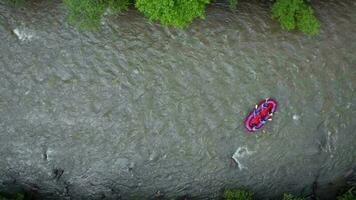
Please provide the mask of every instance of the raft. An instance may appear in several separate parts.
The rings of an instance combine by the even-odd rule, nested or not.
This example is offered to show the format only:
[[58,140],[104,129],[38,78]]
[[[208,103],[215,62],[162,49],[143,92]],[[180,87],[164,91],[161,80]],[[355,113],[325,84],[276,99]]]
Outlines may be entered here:
[[273,114],[276,112],[277,107],[277,103],[274,99],[268,98],[258,103],[255,108],[251,111],[244,121],[244,125],[247,131],[250,132],[254,132],[258,130],[262,127],[263,127],[266,122],[272,119]]

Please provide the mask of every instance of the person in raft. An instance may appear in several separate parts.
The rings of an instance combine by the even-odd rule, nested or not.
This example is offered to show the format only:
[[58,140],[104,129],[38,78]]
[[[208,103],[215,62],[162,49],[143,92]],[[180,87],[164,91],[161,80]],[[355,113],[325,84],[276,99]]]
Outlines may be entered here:
[[[261,121],[261,123],[264,124],[268,121],[272,121],[272,118],[264,117],[266,118],[262,118]],[[255,115],[259,113],[261,111],[258,109],[258,105],[255,105],[254,114]],[[262,106],[266,108],[267,107],[268,107],[267,99],[268,100],[267,98],[266,100],[263,104]],[[257,126],[257,125],[253,123],[252,126],[252,130],[255,131]],[[272,115],[273,117],[273,115],[272,111],[269,111],[268,115],[271,117]]]

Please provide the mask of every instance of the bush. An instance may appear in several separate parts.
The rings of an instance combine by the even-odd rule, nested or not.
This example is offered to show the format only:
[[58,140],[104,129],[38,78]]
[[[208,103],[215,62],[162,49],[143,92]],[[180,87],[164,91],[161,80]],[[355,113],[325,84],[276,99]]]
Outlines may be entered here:
[[337,200],[356,200],[356,194],[353,190],[353,188],[351,189],[343,195],[337,198]]
[[313,9],[303,0],[276,0],[272,8],[272,14],[273,18],[278,20],[283,28],[288,30],[292,30],[297,28],[303,32],[310,35],[314,35],[318,33],[320,28],[320,23],[316,18],[313,13]]
[[105,9],[109,9],[113,13],[115,13],[127,9],[128,4],[128,0],[64,0],[64,4],[65,4],[69,11],[68,17],[68,21],[72,24],[82,29],[91,29],[99,27],[101,18],[105,10]]
[[304,198],[296,197],[292,196],[294,195],[288,194],[285,193],[283,196],[283,200],[304,200]]
[[103,3],[99,0],[64,0],[64,4],[65,4],[69,11],[68,17],[68,21],[72,24],[79,27],[79,28],[86,29],[97,28],[100,23],[101,16],[103,15],[105,7]]
[[118,13],[124,11],[128,10],[129,0],[108,0],[108,7],[110,10],[112,14]]
[[15,197],[17,198],[13,199],[6,198],[0,195],[0,200],[23,200],[24,199],[24,195],[19,193],[15,195],[17,196]]
[[253,193],[246,190],[227,190],[225,191],[223,196],[225,200],[253,200]]
[[20,7],[24,5],[25,4],[25,0],[7,0],[3,1],[5,2],[9,5],[15,7]]
[[209,0],[136,0],[136,7],[145,15],[151,20],[159,20],[162,24],[167,25],[171,25],[179,27],[185,27],[192,22],[194,18],[201,17],[199,18],[204,18],[205,11],[205,7],[209,2]]
[[229,6],[231,10],[232,10],[236,9],[238,1],[239,0],[229,0]]

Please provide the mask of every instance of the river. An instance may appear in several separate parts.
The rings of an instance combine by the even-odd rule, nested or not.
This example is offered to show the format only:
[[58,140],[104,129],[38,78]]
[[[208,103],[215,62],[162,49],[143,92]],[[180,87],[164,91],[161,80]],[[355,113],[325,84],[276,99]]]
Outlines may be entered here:
[[[58,1],[33,1],[23,8],[15,9],[0,1],[0,191],[16,190],[20,187],[35,192],[43,198],[82,199],[128,199],[136,197],[152,198],[160,194],[168,198],[186,195],[197,199],[218,198],[223,188],[248,188],[260,199],[275,198],[285,191],[299,196],[311,194],[313,182],[326,187],[345,175],[355,174],[356,162],[356,2],[351,0],[312,1],[316,14],[321,22],[321,33],[311,38],[297,31],[285,32],[275,20],[271,19],[270,4],[253,1],[239,2],[237,11],[229,11],[226,5],[218,3],[208,6],[206,20],[197,20],[187,29],[168,28],[149,21],[134,9],[119,15],[103,18],[100,31],[80,31],[66,23],[64,6]],[[280,104],[273,120],[265,126],[263,133],[249,134],[244,130],[243,121],[253,105],[267,97],[274,97]],[[322,198],[331,198],[331,193]]]

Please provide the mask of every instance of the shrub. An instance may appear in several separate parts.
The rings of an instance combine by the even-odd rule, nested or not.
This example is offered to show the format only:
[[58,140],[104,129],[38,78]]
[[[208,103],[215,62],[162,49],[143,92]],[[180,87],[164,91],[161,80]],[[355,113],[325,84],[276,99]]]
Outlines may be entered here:
[[108,7],[112,13],[116,13],[127,10],[128,9],[129,1],[130,0],[108,0]]
[[15,195],[17,196],[15,197],[17,198],[13,199],[6,198],[0,195],[0,200],[23,200],[24,199],[24,195],[19,193]]
[[128,4],[128,0],[64,0],[64,4],[65,4],[69,11],[68,17],[68,21],[72,24],[82,29],[91,29],[99,27],[101,18],[105,10],[105,9],[109,8],[112,13],[118,12],[127,9]]
[[16,7],[20,7],[24,5],[25,4],[25,0],[7,0],[3,1],[5,2],[11,6]]
[[162,24],[167,25],[171,25],[179,27],[185,27],[192,22],[194,18],[201,17],[199,18],[204,18],[205,11],[205,7],[209,2],[209,0],[136,0],[135,6],[145,15],[151,20],[159,20]]
[[231,10],[232,10],[236,9],[238,1],[239,0],[229,0],[229,6]]
[[352,191],[353,189],[353,188],[351,189],[343,195],[337,198],[337,200],[356,200],[356,193]]
[[64,0],[64,3],[67,7],[69,11],[68,17],[68,21],[72,24],[79,27],[79,28],[86,29],[90,28],[89,29],[97,27],[100,23],[100,20],[105,8],[104,4],[101,1],[97,0]]
[[283,200],[304,200],[304,198],[296,197],[292,196],[294,195],[289,194],[285,194],[287,193],[283,194]]
[[303,0],[277,0],[273,5],[272,10],[272,14],[273,18],[278,20],[283,28],[288,30],[292,30],[296,28],[307,34],[314,35],[318,33],[320,28],[320,23],[316,18],[313,13],[313,9]]
[[245,190],[225,190],[223,196],[225,200],[253,200],[253,193],[249,191]]

